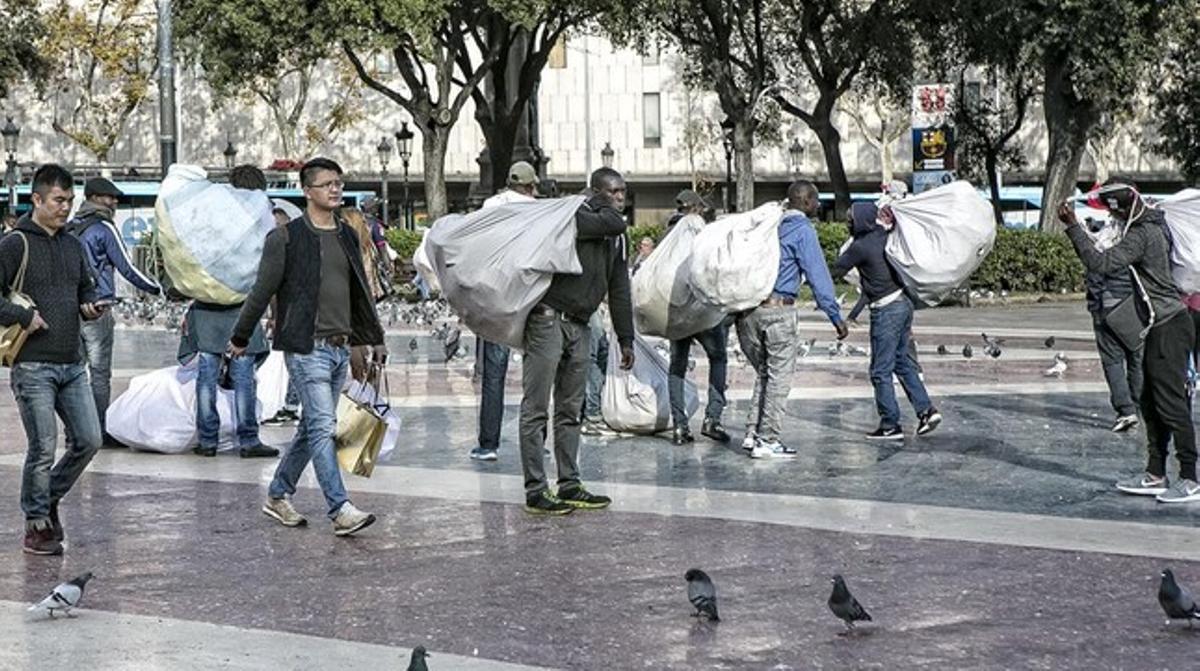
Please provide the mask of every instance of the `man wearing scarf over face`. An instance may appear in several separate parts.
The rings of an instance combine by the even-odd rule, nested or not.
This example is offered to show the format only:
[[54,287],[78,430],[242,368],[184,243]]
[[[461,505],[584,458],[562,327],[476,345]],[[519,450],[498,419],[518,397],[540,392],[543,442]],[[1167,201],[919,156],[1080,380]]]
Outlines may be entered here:
[[[1172,277],[1170,265],[1170,240],[1163,213],[1146,205],[1133,184],[1111,181],[1099,189],[1100,200],[1124,229],[1124,236],[1118,243],[1104,252],[1098,251],[1077,220],[1072,202],[1061,204],[1058,215],[1087,271],[1105,274],[1129,267],[1133,272],[1134,292],[1130,300],[1137,301],[1137,313],[1149,331],[1145,334],[1143,363],[1144,387],[1140,401],[1147,436],[1148,456],[1147,471],[1117,482],[1118,490],[1132,494],[1154,496],[1162,503],[1182,503],[1200,500],[1200,485],[1196,481],[1197,454],[1194,429],[1187,394],[1187,365],[1194,338],[1194,328]],[[1179,467],[1179,479],[1172,483],[1166,476],[1167,444],[1173,440]]]

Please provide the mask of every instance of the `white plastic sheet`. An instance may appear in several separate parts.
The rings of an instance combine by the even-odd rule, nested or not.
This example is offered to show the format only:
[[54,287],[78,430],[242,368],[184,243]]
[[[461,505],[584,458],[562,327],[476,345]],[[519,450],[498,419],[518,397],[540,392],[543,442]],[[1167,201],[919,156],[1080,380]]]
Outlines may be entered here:
[[1200,292],[1200,189],[1186,189],[1163,200],[1158,205],[1165,215],[1167,224],[1172,236],[1172,247],[1171,256],[1173,277],[1181,290],[1186,293]]
[[427,247],[429,236],[429,230],[426,230],[419,245],[413,256],[412,262],[415,269],[425,281],[426,285],[432,292],[441,293],[441,286],[436,272],[431,261]]
[[[620,370],[620,353],[615,336],[610,334],[606,377],[602,400],[602,414],[606,423],[617,432],[652,434],[671,428],[668,382],[669,374],[668,361],[640,336],[635,336],[634,345],[635,363],[630,371]],[[685,409],[688,417],[692,417],[699,409],[698,389],[689,379],[684,380]]]
[[994,246],[996,227],[992,206],[967,181],[956,181],[891,204],[897,223],[887,242],[886,251],[890,260],[912,295],[925,306],[937,305],[971,276]]
[[689,263],[689,281],[695,292],[709,305],[727,313],[738,312],[757,306],[770,295],[777,278],[780,255],[778,228],[783,215],[782,205],[772,202],[746,213],[729,215],[707,225],[695,238]]
[[688,215],[679,221],[644,262],[632,281],[633,306],[636,326],[639,333],[671,339],[680,339],[714,327],[725,317],[725,312],[719,308],[708,305],[692,288],[689,277],[689,262],[695,237],[704,229],[704,221],[699,215]]
[[256,393],[260,406],[260,416],[269,418],[274,416],[285,406],[289,379],[284,353],[280,351],[272,351],[256,372]]
[[467,327],[477,335],[489,341],[522,349],[525,322],[531,310],[548,290],[554,273],[577,274],[582,272],[575,248],[576,230],[573,215],[586,200],[582,195],[565,198],[540,200],[528,203],[512,203],[464,215],[448,215],[438,220],[428,233],[425,244],[444,296]]

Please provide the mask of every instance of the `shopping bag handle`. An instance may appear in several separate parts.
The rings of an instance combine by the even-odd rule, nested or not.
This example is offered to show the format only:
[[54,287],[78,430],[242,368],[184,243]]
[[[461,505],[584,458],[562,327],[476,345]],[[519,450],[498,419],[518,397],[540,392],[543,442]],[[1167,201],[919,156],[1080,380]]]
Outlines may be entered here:
[[373,362],[369,365],[368,380],[374,378],[376,383],[371,386],[374,391],[374,398],[371,404],[372,408],[381,414],[388,412],[391,408],[390,403],[390,386],[387,374],[386,365],[379,363]]

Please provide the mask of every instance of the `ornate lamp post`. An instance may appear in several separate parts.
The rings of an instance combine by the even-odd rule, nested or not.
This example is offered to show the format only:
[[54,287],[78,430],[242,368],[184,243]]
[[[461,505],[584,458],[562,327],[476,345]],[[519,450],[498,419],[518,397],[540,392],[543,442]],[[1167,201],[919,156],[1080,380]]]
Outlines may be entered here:
[[794,138],[788,150],[793,176],[799,177],[805,156],[805,148],[800,142],[798,138]]
[[606,168],[612,168],[614,159],[615,152],[611,147],[610,143],[607,140],[604,147],[601,151],[602,166]]
[[409,165],[412,154],[411,145],[414,135],[408,126],[408,122],[402,122],[401,129],[395,133],[398,151],[403,166],[403,208],[402,217],[404,228],[411,231],[415,228],[412,221],[409,188]]
[[388,185],[388,165],[393,147],[384,135],[376,148],[380,163],[382,191],[382,224],[385,229],[388,225],[389,208]]
[[15,156],[17,148],[17,144],[21,129],[14,124],[12,117],[7,117],[7,122],[0,131],[3,138],[4,149],[7,155],[5,178],[5,184],[8,190],[8,209],[10,213],[15,215],[17,202],[16,186],[19,178],[17,162]]
[[728,213],[736,211],[736,200],[734,191],[732,171],[732,163],[734,152],[734,134],[735,122],[727,115],[720,123],[722,130],[722,141],[726,160],[725,211]]
[[234,168],[236,163],[237,150],[230,140],[227,139],[227,145],[222,153],[224,158],[225,166],[228,170]]

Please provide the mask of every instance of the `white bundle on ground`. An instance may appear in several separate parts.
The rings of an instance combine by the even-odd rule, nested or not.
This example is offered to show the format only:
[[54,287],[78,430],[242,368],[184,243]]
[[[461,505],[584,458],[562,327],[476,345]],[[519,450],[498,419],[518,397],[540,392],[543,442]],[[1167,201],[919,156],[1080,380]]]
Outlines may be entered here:
[[[668,362],[640,336],[635,336],[634,347],[635,363],[630,371],[620,370],[620,354],[615,335],[610,334],[606,376],[602,399],[602,414],[605,421],[613,430],[629,433],[653,434],[671,428],[671,418],[668,385]],[[696,386],[685,378],[684,385],[686,415],[690,418],[699,410],[699,400]]]
[[896,228],[888,238],[886,251],[890,261],[901,277],[911,296],[926,306],[937,305],[969,278],[992,249],[996,234],[996,225],[992,206],[967,181],[956,181],[913,197],[893,202],[890,206],[896,217]]
[[[106,411],[107,432],[134,450],[176,454],[186,452],[198,445],[198,434],[196,426],[196,389],[197,367],[193,364],[188,366],[171,366],[132,378],[126,391],[114,400]],[[236,449],[234,392],[218,388],[217,408],[220,421],[218,450]],[[262,403],[260,402],[256,422],[262,419]]]
[[756,306],[769,297],[777,278],[780,255],[778,229],[783,213],[782,204],[771,202],[749,212],[730,215],[709,224],[696,236],[689,265],[689,280],[692,287],[709,305],[728,313],[739,312]]
[[695,238],[704,228],[704,221],[699,215],[688,215],[679,221],[659,244],[632,279],[632,289],[635,324],[639,333],[671,339],[679,339],[714,327],[726,316],[724,311],[708,304],[692,289],[689,279],[689,261]]
[[242,301],[254,283],[266,235],[274,228],[273,205],[264,192],[239,189],[209,182],[205,170],[199,166],[171,165],[161,186],[155,206],[158,241],[165,269],[176,289],[188,297],[214,304],[231,305]]
[[489,341],[523,349],[524,326],[529,313],[548,290],[554,273],[579,274],[582,270],[575,250],[576,232],[574,214],[585,201],[584,195],[565,198],[506,204],[465,215],[448,215],[438,220],[428,233],[425,244],[444,296],[466,326],[477,335]]
[[1173,277],[1181,290],[1186,293],[1200,292],[1200,189],[1186,189],[1163,200],[1157,206],[1166,215],[1166,221],[1172,237],[1172,245],[1171,256]]

